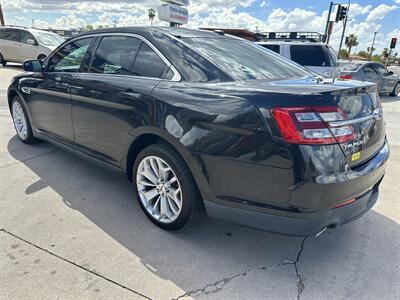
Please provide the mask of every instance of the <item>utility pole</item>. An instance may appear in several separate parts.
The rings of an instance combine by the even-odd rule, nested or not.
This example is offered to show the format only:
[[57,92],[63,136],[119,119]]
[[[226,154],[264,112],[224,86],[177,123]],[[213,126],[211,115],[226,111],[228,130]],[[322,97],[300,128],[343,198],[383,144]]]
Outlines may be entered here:
[[112,23],[113,21],[113,27],[117,27],[117,20],[113,20]]
[[374,32],[374,35],[371,48],[370,49],[370,55],[372,58],[373,49],[374,45],[377,32]]
[[331,13],[332,11],[333,3],[331,0],[330,4],[329,11],[327,19],[325,31],[326,41],[327,45],[329,43],[329,39],[330,33],[329,34],[330,28],[329,29],[330,25],[330,19]]
[[[342,46],[343,40],[345,33],[345,32],[348,18],[350,6],[350,0],[348,2],[347,12],[346,13],[346,17],[344,21],[343,29],[341,38],[339,48],[338,53],[339,55]],[[350,56],[350,53],[349,54]]]
[[3,26],[5,25],[3,13],[1,3],[0,4],[0,25],[4,25]]
[[35,28],[35,19],[32,19],[32,28]]

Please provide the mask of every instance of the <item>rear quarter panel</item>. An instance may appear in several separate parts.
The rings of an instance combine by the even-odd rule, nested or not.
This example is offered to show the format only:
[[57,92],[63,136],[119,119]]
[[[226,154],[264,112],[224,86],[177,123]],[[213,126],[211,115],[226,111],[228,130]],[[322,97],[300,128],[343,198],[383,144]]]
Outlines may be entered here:
[[175,138],[188,152],[200,171],[201,181],[197,180],[204,200],[217,202],[233,206],[239,206],[253,202],[263,209],[274,208],[285,210],[287,206],[282,204],[282,199],[288,199],[290,194],[287,188],[292,184],[291,162],[285,150],[275,147],[274,142],[259,111],[246,99],[250,92],[237,90],[236,94],[232,92],[232,87],[227,87],[222,84],[198,84],[179,82],[178,83],[163,81],[155,89],[152,96],[160,102],[155,117],[156,124]]

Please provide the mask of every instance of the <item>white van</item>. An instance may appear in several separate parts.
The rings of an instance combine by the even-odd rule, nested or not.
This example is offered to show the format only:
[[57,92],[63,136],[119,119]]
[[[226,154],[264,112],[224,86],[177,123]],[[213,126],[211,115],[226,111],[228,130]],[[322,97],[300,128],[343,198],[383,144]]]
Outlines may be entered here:
[[0,26],[0,64],[4,65],[8,62],[12,62],[21,63],[29,59],[43,59],[60,44],[65,40],[62,37],[54,33],[29,28],[14,26]]
[[331,46],[328,45],[322,42],[323,37],[321,34],[313,32],[269,32],[258,34],[259,42],[256,43],[296,62],[301,65],[317,73],[326,77],[338,77],[339,71],[336,55]]

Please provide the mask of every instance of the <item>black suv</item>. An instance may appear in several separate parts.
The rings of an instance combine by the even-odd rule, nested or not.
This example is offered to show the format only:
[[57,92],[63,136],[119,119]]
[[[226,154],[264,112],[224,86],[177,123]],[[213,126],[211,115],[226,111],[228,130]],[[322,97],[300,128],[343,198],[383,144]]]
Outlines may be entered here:
[[136,188],[138,201],[146,214],[156,225],[168,230],[177,230],[193,222],[206,212],[209,216],[240,224],[293,235],[315,235],[328,227],[345,223],[360,216],[373,206],[378,196],[378,187],[382,179],[389,154],[381,105],[375,85],[353,81],[324,81],[297,64],[251,42],[213,32],[173,28],[138,28],[104,29],[77,35],[62,44],[43,61],[26,61],[23,68],[28,72],[14,77],[8,92],[8,100],[17,133],[22,142],[30,144],[39,139],[49,141],[83,156],[125,172]]

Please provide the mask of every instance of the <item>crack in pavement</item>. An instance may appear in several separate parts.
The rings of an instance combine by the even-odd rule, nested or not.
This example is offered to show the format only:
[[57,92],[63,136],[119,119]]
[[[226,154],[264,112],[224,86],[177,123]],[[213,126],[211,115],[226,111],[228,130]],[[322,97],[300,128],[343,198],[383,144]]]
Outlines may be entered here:
[[299,252],[298,251],[297,257],[295,261],[291,263],[294,267],[297,280],[296,287],[297,285],[297,300],[299,300],[303,291],[304,291],[305,287],[304,280],[301,274],[297,265],[300,260],[301,255],[304,249],[304,244],[307,238],[306,236],[302,241]]
[[113,284],[125,289],[137,295],[149,300],[153,299],[149,297],[128,287],[113,280],[107,277],[89,269],[74,262],[57,254],[39,246],[20,237],[8,231],[4,228],[1,228],[0,231],[5,233],[19,240],[36,248],[61,260],[92,274]]
[[12,166],[22,163],[23,163],[30,160],[43,156],[59,151],[61,150],[59,149],[53,149],[53,150],[43,153],[36,155],[32,157],[27,158],[23,160],[18,161],[1,166],[0,165],[0,169],[6,168]]
[[300,248],[294,261],[285,260],[281,263],[276,264],[271,266],[261,266],[250,268],[241,273],[236,274],[232,276],[221,279],[212,283],[210,283],[201,288],[187,292],[171,300],[177,300],[181,299],[185,297],[189,297],[198,294],[202,294],[206,295],[220,292],[229,282],[235,279],[247,276],[250,272],[258,270],[263,271],[287,265],[293,265],[294,267],[297,280],[296,284],[297,288],[297,299],[299,300],[301,295],[305,288],[304,281],[302,276],[299,271],[297,264],[300,260],[301,255],[304,249],[304,243],[308,237],[304,237],[300,245]]

